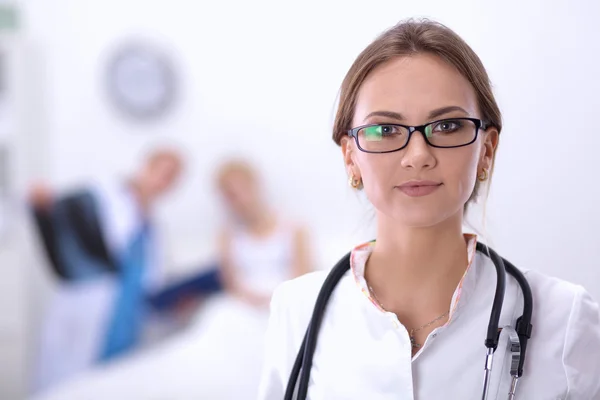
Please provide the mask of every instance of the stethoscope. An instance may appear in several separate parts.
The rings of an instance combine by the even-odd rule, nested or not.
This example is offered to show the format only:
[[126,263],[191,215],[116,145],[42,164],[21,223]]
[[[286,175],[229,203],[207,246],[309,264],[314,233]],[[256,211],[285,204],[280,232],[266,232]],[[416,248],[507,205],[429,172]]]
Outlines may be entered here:
[[[509,350],[511,354],[511,364],[510,373],[512,377],[511,385],[508,395],[508,400],[514,400],[518,381],[522,375],[528,339],[531,337],[532,327],[531,323],[533,307],[533,301],[531,289],[524,275],[512,264],[498,255],[492,248],[477,242],[477,251],[484,253],[490,258],[495,266],[497,274],[497,284],[485,342],[486,352],[482,400],[486,400],[488,396],[493,360],[493,356],[497,348],[501,331],[506,330],[509,335]],[[300,380],[297,390],[296,400],[305,400],[308,392],[308,387],[314,352],[316,347],[319,329],[324,316],[326,306],[331,294],[342,277],[350,268],[350,253],[347,253],[333,268],[323,283],[315,304],[310,322],[293,366],[287,386],[284,400],[293,400],[296,384],[299,376]],[[499,329],[499,321],[502,309],[506,284],[506,272],[513,276],[519,285],[523,294],[524,303],[522,316],[518,318],[514,328],[509,326]]]

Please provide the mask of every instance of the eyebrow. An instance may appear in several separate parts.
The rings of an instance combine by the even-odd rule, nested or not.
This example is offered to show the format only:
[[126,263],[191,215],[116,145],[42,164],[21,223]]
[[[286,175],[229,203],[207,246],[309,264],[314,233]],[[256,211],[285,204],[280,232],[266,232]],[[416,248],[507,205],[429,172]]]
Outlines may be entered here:
[[375,116],[385,117],[395,119],[399,121],[403,121],[404,117],[399,113],[391,111],[375,111],[370,113],[363,119],[366,120]]
[[[433,119],[441,116],[448,113],[458,111],[468,115],[468,112],[460,106],[446,106],[431,111],[428,116],[428,119]],[[368,114],[365,118],[365,120],[375,116],[390,118],[400,121],[404,121],[404,116],[400,113],[392,111],[375,111]]]
[[448,113],[458,111],[463,113],[468,116],[468,112],[466,110],[459,106],[446,106],[448,107],[444,107],[433,110],[430,112],[428,118],[431,119],[436,118]]

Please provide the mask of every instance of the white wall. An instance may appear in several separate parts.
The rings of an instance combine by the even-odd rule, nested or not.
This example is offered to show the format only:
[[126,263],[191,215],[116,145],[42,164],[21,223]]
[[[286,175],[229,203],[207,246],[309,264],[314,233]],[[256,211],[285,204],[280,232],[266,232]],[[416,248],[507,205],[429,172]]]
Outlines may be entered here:
[[[58,185],[67,185],[93,175],[109,176],[132,167],[132,156],[151,139],[172,139],[186,146],[190,162],[186,185],[172,197],[166,218],[177,263],[207,259],[218,217],[211,179],[213,164],[232,150],[254,157],[265,173],[276,204],[307,220],[314,230],[321,266],[328,266],[355,242],[369,237],[370,209],[348,189],[339,151],[329,138],[335,99],[343,76],[356,55],[374,36],[399,20],[411,16],[429,16],[444,22],[464,37],[481,56],[491,76],[505,120],[488,211],[487,233],[497,250],[521,267],[537,269],[584,285],[600,300],[599,234],[600,221],[597,155],[600,147],[600,136],[595,117],[600,106],[598,70],[600,5],[590,1],[415,1],[311,2],[243,1],[215,2],[119,0],[92,1],[72,0],[33,0],[24,4],[27,39],[41,54],[44,85],[40,89],[46,108],[38,115],[48,146],[42,175]],[[153,126],[131,124],[115,114],[106,100],[102,83],[107,51],[124,39],[140,33],[166,45],[177,63],[183,88],[180,104],[169,118]]]
[[2,164],[0,172],[3,176],[0,198],[0,263],[2,270],[2,278],[0,282],[0,398],[12,400],[22,398],[27,382],[27,375],[30,350],[28,339],[33,331],[33,326],[28,318],[28,301],[35,289],[29,278],[28,269],[32,247],[25,244],[31,242],[27,226],[24,222],[24,210],[18,194],[22,193],[33,171],[44,166],[39,151],[39,118],[31,118],[32,115],[41,116],[43,111],[40,101],[43,93],[38,81],[39,75],[36,61],[17,31],[3,30],[0,34],[0,47],[2,70],[0,74],[2,78],[0,143],[7,152],[7,158]]
[[[489,214],[489,234],[499,249],[523,266],[537,268],[587,285],[600,298],[600,282],[593,257],[595,240],[594,224],[600,217],[595,208],[600,194],[593,184],[594,156],[600,137],[594,133],[593,115],[599,104],[596,71],[599,29],[594,19],[600,9],[594,2],[499,2],[485,5],[478,1],[374,2],[337,2],[285,5],[279,1],[192,3],[186,1],[150,2],[140,0],[92,2],[77,0],[32,1],[26,7],[30,37],[46,59],[47,129],[50,147],[47,174],[55,183],[66,184],[94,174],[110,175],[131,166],[131,155],[150,138],[172,138],[188,147],[191,162],[187,185],[176,195],[168,217],[180,250],[193,259],[193,249],[210,237],[216,225],[210,175],[214,162],[234,148],[257,158],[273,190],[279,184],[284,190],[274,190],[277,202],[310,220],[325,247],[329,236],[347,246],[346,236],[369,215],[347,190],[339,152],[329,138],[335,98],[342,78],[354,57],[375,35],[400,19],[411,16],[433,16],[457,30],[481,55],[491,75],[506,120]],[[114,113],[104,97],[103,76],[107,50],[135,33],[147,36],[168,47],[178,64],[183,90],[180,105],[169,119],[153,126],[131,124]],[[553,251],[541,254],[548,243]]]

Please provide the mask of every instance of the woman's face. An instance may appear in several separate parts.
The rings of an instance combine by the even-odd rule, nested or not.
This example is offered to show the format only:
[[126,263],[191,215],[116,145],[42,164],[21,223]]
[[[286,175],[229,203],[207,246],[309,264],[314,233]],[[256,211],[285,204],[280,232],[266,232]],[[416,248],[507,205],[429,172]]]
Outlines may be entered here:
[[259,197],[256,183],[244,173],[234,172],[229,172],[223,179],[220,186],[220,191],[229,211],[239,218],[245,219],[252,216],[259,204]]
[[[354,138],[346,137],[342,140],[342,150],[349,173],[362,179],[366,195],[379,213],[407,226],[416,227],[432,226],[460,213],[473,192],[477,177],[484,167],[489,170],[499,133],[492,127],[485,132],[480,130],[476,141],[468,146],[453,148],[436,148],[428,145],[421,133],[415,132],[405,148],[396,152],[381,154],[366,153],[358,149]],[[370,124],[386,124],[421,125],[441,119],[463,117],[480,118],[475,91],[471,84],[454,68],[435,56],[426,54],[395,59],[379,66],[364,81],[358,93],[353,123],[353,127]]]

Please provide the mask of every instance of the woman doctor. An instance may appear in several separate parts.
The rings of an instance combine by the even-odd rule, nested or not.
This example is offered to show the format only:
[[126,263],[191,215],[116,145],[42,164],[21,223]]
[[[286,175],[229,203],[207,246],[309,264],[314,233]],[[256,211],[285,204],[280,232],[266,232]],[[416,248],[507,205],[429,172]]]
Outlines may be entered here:
[[[477,236],[462,233],[465,209],[490,182],[502,125],[500,111],[493,95],[485,68],[473,50],[450,29],[430,21],[403,21],[380,36],[359,55],[343,81],[332,138],[341,147],[351,187],[364,191],[377,211],[377,240],[354,247],[351,257],[351,269],[338,284],[326,308],[313,361],[308,392],[309,399],[411,399],[428,400],[451,399],[480,399],[483,378],[484,340],[496,283],[496,269],[488,257],[475,251]],[[600,398],[600,315],[598,306],[583,288],[533,271],[524,272],[534,294],[533,332],[528,348],[524,374],[519,384],[517,398],[526,400],[567,399],[587,400]],[[282,400],[291,370],[309,322],[316,297],[327,273],[316,272],[285,283],[274,292],[267,344],[266,364],[261,385],[260,400]],[[506,398],[511,380],[506,336],[502,334],[491,377],[489,399]],[[500,326],[513,325],[522,311],[522,295],[515,280],[508,275]]]

